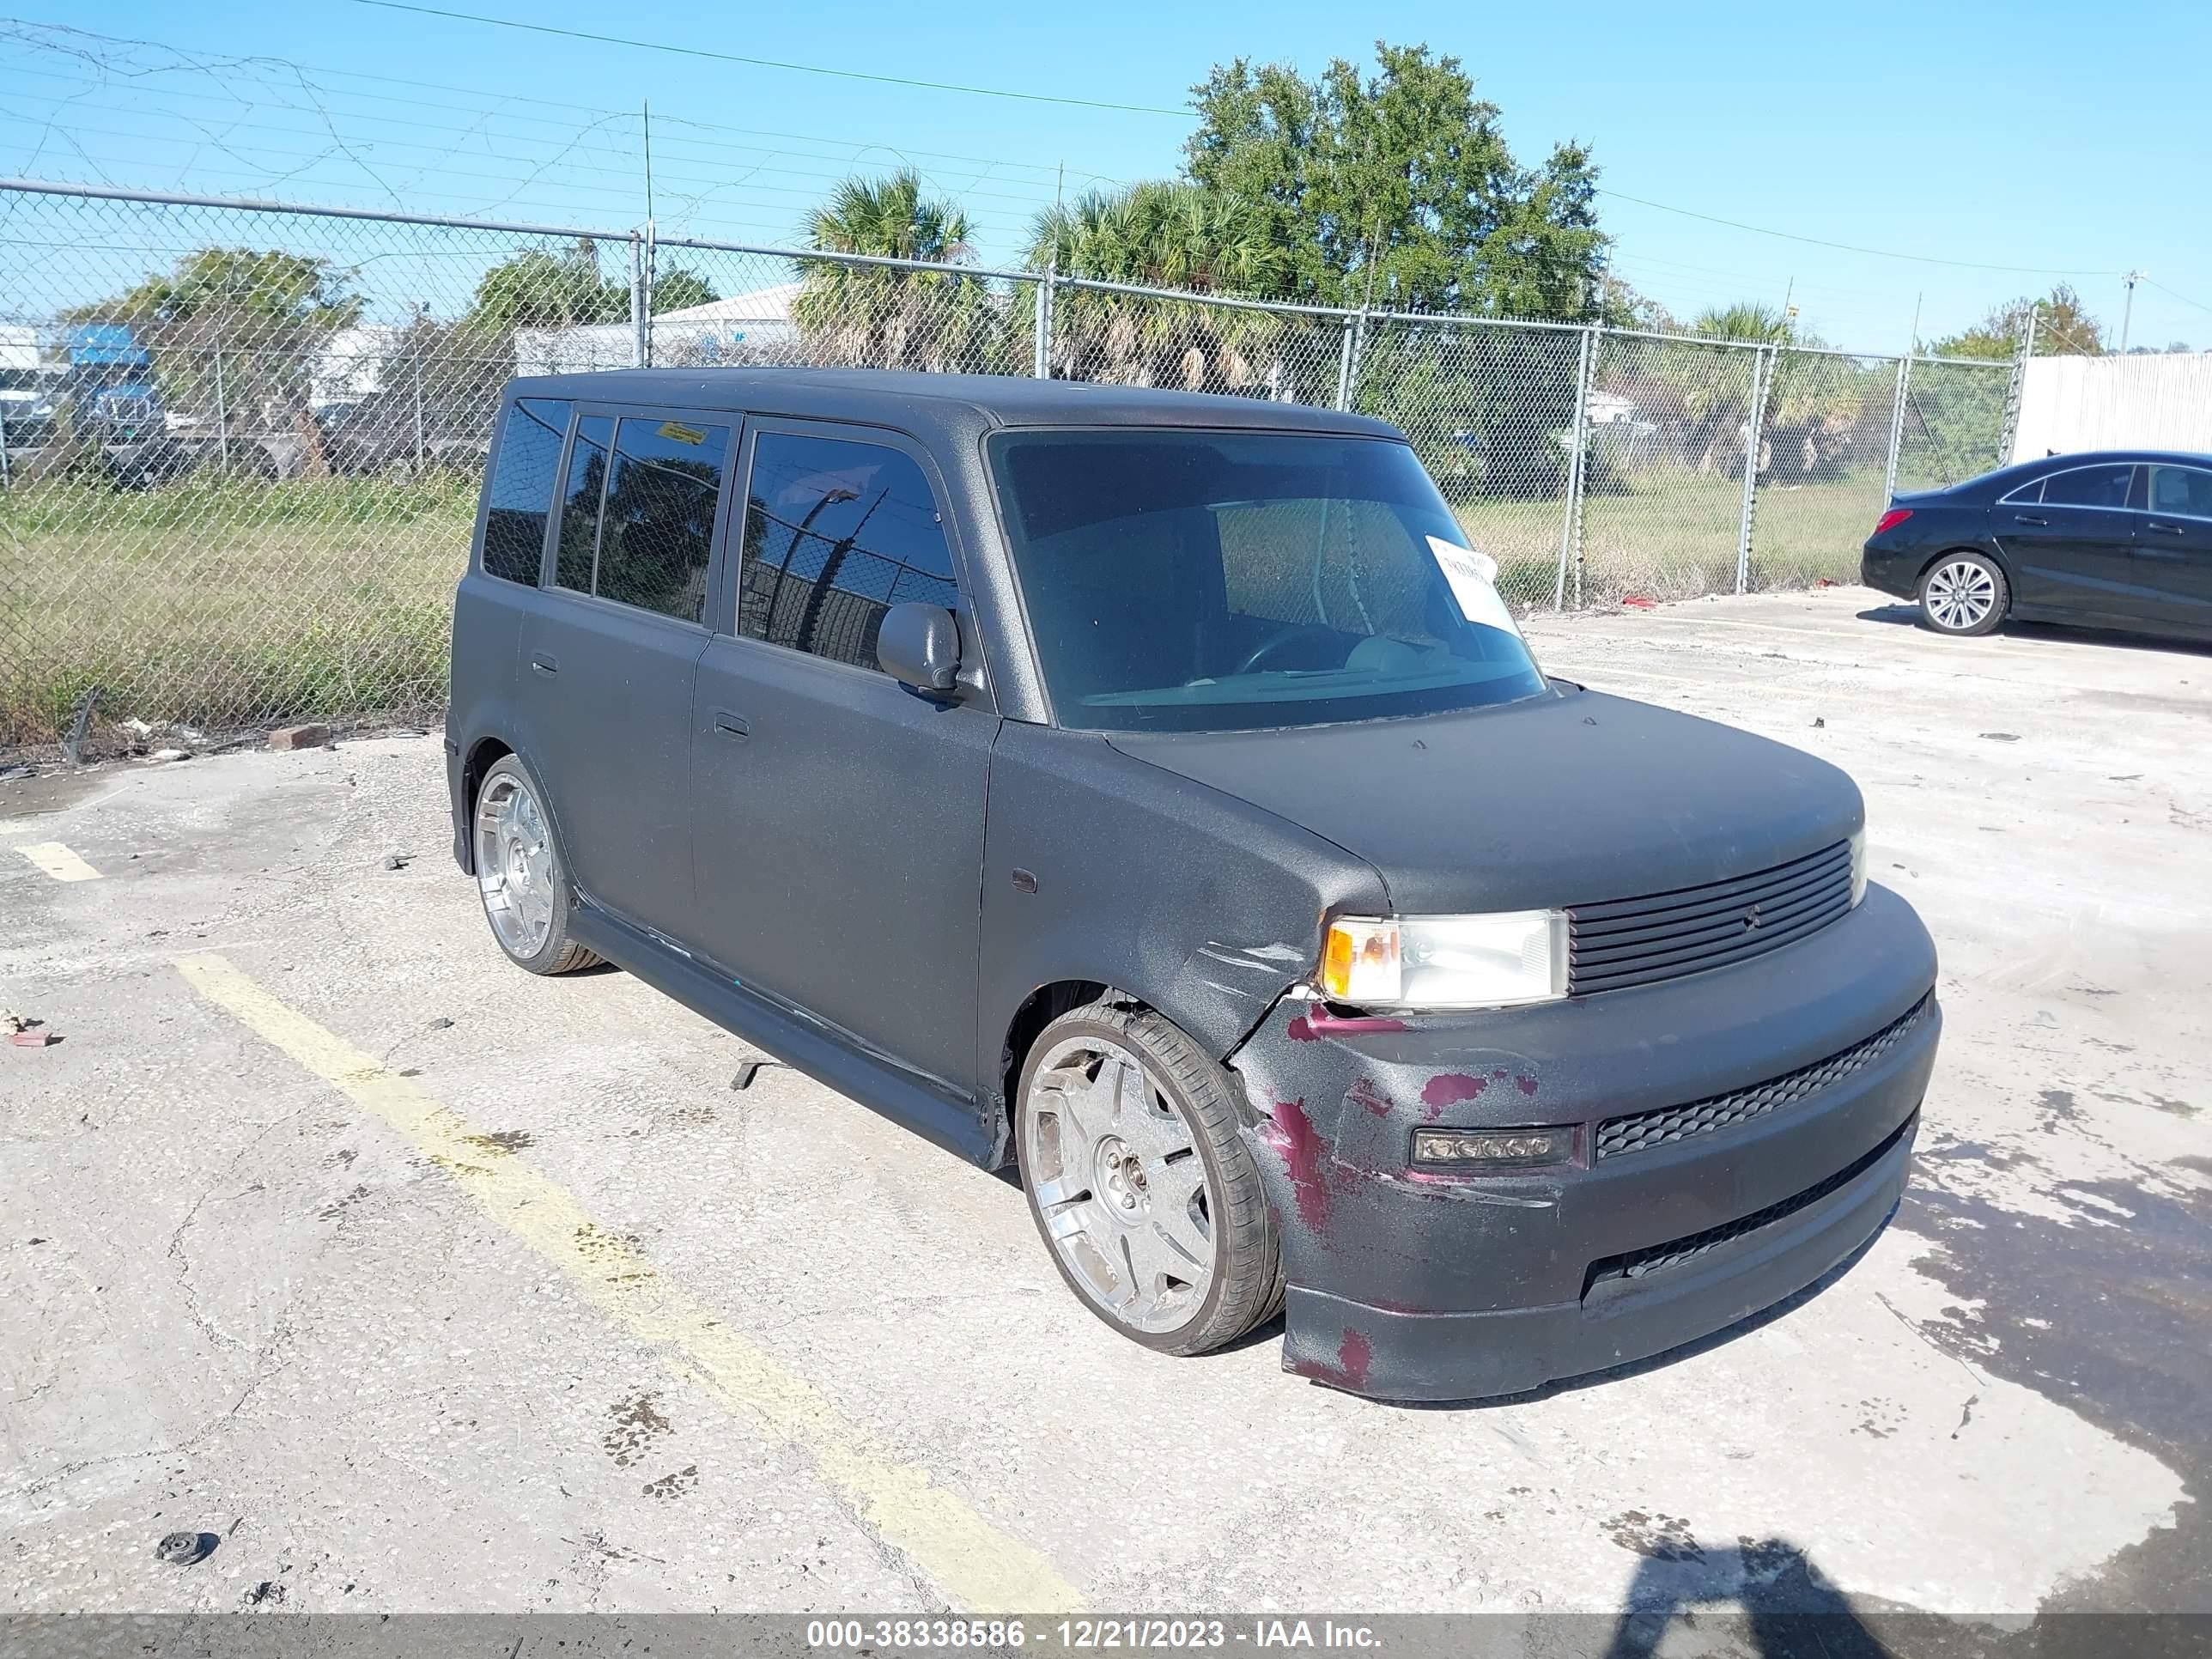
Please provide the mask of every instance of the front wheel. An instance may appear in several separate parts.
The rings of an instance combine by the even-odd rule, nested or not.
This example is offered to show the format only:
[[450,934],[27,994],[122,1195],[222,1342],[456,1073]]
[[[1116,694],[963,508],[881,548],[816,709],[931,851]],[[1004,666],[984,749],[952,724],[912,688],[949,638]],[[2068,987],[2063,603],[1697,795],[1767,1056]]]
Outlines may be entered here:
[[1166,1354],[1194,1355],[1229,1343],[1279,1310],[1284,1296],[1279,1244],[1257,1169],[1240,1138],[1237,1102],[1221,1068],[1176,1026],[1152,1011],[1097,1002],[1061,1016],[1039,1034],[1022,1068],[1015,1136],[1023,1184],[1036,1222],[1063,1279],[1093,1313],[1134,1341]]
[[1983,635],[1995,629],[2002,620],[2008,604],[2008,586],[2003,572],[1982,555],[1960,552],[1945,556],[1929,568],[1921,582],[1919,603],[1923,619],[1930,628],[1942,634],[1963,636]]

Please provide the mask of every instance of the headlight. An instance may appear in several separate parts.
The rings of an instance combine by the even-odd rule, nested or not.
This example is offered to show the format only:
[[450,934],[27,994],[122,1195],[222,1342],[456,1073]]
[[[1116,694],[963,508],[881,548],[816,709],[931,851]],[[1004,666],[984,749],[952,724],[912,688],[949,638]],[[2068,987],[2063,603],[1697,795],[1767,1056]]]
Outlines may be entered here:
[[1864,897],[1868,883],[1868,863],[1866,830],[1863,823],[1850,838],[1850,902],[1852,907],[1857,906]]
[[1567,994],[1567,918],[1562,910],[1535,910],[1469,915],[1391,918],[1340,918],[1331,924],[1323,945],[1319,985],[1327,998],[1358,1006],[1389,1005],[1439,1009],[1494,1007],[1559,999]]

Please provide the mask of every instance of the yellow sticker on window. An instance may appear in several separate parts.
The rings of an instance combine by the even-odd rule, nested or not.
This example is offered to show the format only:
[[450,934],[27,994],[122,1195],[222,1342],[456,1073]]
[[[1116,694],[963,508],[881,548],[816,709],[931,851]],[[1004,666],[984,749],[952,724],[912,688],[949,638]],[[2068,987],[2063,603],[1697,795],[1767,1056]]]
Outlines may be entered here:
[[703,431],[670,419],[663,422],[657,428],[660,435],[673,441],[696,446],[703,442],[707,434]]

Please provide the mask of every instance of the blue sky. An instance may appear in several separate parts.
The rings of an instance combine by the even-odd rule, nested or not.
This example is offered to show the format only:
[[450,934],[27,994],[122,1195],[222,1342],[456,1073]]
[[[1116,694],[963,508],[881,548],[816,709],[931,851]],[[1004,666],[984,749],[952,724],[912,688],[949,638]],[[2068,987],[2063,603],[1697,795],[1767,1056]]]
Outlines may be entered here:
[[[1737,298],[1796,302],[1802,319],[1833,343],[1870,352],[1903,346],[1919,307],[1923,339],[1963,326],[1995,303],[2068,277],[2117,331],[2128,268],[2149,274],[2135,295],[2134,343],[2212,343],[2212,228],[2197,182],[2212,148],[2203,70],[2212,59],[2212,8],[2152,0],[2082,12],[2044,1],[1839,6],[1584,4],[1571,8],[1337,3],[1044,5],[981,0],[960,7],[860,3],[681,9],[448,0],[455,9],[817,65],[1174,109],[1212,64],[1239,55],[1317,70],[1332,56],[1365,57],[1377,34],[1460,57],[1525,161],[1571,136],[1595,148],[1618,272],[1681,315]],[[1068,188],[1173,172],[1188,118],[930,91],[562,40],[331,0],[212,7],[113,0],[94,14],[18,0],[17,17],[181,48],[155,75],[118,76],[116,51],[86,40],[0,39],[0,171],[373,206],[388,204],[621,228],[642,217],[639,105],[651,100],[659,222],[695,234],[788,243],[807,203],[845,173],[913,162],[968,208],[985,258],[1011,261],[1065,164]],[[1727,228],[1626,197],[1796,235],[2013,271],[1878,257]]]

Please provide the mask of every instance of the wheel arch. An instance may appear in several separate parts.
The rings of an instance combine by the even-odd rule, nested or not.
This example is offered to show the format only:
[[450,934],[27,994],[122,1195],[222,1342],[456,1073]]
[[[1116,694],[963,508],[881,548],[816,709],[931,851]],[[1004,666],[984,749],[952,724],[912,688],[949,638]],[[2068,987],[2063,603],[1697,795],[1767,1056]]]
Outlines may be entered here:
[[1913,584],[1916,599],[1930,570],[1943,561],[1961,554],[1968,554],[1984,559],[1997,568],[2007,583],[2008,607],[2012,591],[2015,586],[2014,572],[2008,556],[1992,543],[1984,541],[1963,541],[1930,553],[1923,559],[1915,573]]
[[999,1117],[1000,1167],[1012,1162],[1015,1154],[1012,1120],[1021,1071],[1039,1035],[1054,1020],[1073,1009],[1110,997],[1141,1006],[1141,1000],[1097,980],[1065,979],[1037,986],[1018,1005],[1006,1025],[1000,1050],[995,1103]]

